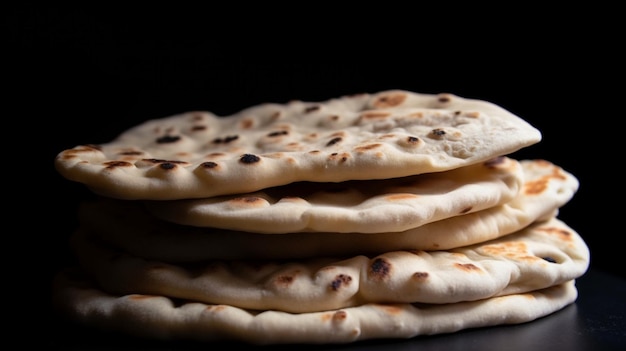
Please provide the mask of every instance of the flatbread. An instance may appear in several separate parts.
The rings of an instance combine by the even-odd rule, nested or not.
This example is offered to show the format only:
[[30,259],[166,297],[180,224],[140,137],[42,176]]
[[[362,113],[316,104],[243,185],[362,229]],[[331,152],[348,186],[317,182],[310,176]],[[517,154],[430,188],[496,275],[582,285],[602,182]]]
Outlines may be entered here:
[[190,262],[211,259],[287,259],[326,256],[339,256],[380,253],[399,250],[444,250],[473,244],[497,238],[519,230],[534,222],[548,219],[555,216],[560,208],[573,197],[579,186],[577,178],[557,165],[545,160],[520,160],[524,175],[524,184],[515,199],[507,203],[484,210],[430,223],[407,231],[390,233],[294,233],[282,235],[261,235],[257,233],[193,227],[173,224],[155,218],[144,209],[143,203],[105,198],[82,203],[79,212],[80,227],[99,238],[132,254],[149,259],[157,259],[173,262]]
[[491,241],[446,251],[393,251],[370,257],[361,255],[345,258],[320,257],[304,260],[270,261],[223,261],[213,260],[186,265],[176,265],[161,261],[150,261],[101,244],[81,232],[73,237],[73,247],[81,267],[92,276],[105,291],[120,294],[137,293],[151,295],[160,295],[215,304],[224,304],[247,309],[262,310],[276,310],[296,313],[322,311],[357,306],[368,303],[435,303],[442,304],[476,300],[546,288],[579,277],[588,269],[589,251],[583,240],[574,230],[558,219],[553,218],[547,221],[534,224],[516,233]]
[[94,328],[157,340],[238,341],[259,345],[280,344],[344,344],[361,340],[407,338],[423,335],[451,333],[466,329],[529,322],[560,310],[576,300],[578,293],[574,280],[541,290],[469,302],[462,302],[451,304],[368,304],[342,309],[297,314],[270,310],[257,311],[243,309],[228,305],[210,304],[168,298],[164,296],[135,294],[117,295],[104,292],[79,273],[64,271],[56,277],[53,291],[55,305],[61,313],[71,319]]
[[511,153],[540,141],[541,133],[524,120],[497,105],[486,101],[464,98],[450,94],[423,94],[400,90],[392,90],[375,93],[344,96],[321,102],[292,101],[285,104],[267,103],[245,109],[232,115],[220,117],[205,111],[189,112],[144,122],[123,132],[115,140],[99,145],[81,145],[60,152],[55,159],[55,167],[61,175],[70,180],[82,183],[100,195],[129,200],[138,199],[168,200],[205,197],[250,192],[299,181],[334,182],[353,180],[394,178],[447,170],[467,166]]
[[523,170],[518,161],[508,157],[498,157],[488,161],[448,171],[392,179],[347,181],[338,183],[299,182],[251,193],[190,200],[162,201],[147,202],[147,207],[153,215],[179,224],[274,234],[305,232],[374,233],[403,231],[448,218],[485,209],[506,203],[516,197],[524,182]]

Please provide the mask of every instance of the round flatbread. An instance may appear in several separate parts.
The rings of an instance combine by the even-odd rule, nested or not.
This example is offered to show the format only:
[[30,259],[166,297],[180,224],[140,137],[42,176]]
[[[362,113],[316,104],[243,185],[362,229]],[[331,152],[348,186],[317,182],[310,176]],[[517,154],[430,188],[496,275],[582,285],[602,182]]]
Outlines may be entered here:
[[164,296],[135,294],[117,295],[104,292],[83,276],[74,272],[65,271],[59,274],[55,280],[54,301],[58,310],[70,319],[91,327],[155,340],[238,341],[259,345],[280,344],[343,344],[364,340],[402,338],[449,333],[472,328],[524,323],[555,313],[575,301],[578,294],[574,280],[544,289],[530,292],[490,298],[484,300],[449,304],[366,304],[343,309],[303,313],[291,313],[269,310],[248,310],[228,305],[203,303],[169,298]]
[[380,253],[399,250],[445,250],[491,240],[519,230],[534,222],[554,217],[560,208],[572,198],[580,185],[576,177],[547,160],[520,160],[525,181],[516,197],[505,204],[427,224],[403,232],[359,233],[295,233],[275,235],[262,235],[258,233],[194,227],[174,224],[154,217],[144,209],[143,203],[103,198],[81,204],[79,214],[81,228],[102,240],[140,257],[175,262],[190,262],[211,259],[287,259],[326,256],[339,256]]
[[524,181],[523,169],[517,160],[505,157],[498,157],[488,161],[448,171],[392,179],[347,181],[338,183],[314,182],[298,182],[252,193],[188,200],[146,202],[147,207],[154,216],[179,224],[273,234],[304,232],[374,233],[403,231],[447,218],[482,210],[509,202],[519,193]]
[[459,168],[511,153],[540,141],[541,133],[524,120],[497,105],[486,101],[464,98],[450,94],[423,94],[400,90],[391,90],[377,93],[345,96],[321,102],[292,101],[285,104],[269,103],[251,107],[229,116],[219,117],[204,111],[186,113],[148,121],[127,130],[111,142],[99,145],[81,145],[59,152],[54,164],[60,174],[70,180],[82,183],[98,194],[123,199],[143,199],[166,200],[207,197],[250,192],[299,181],[334,182],[353,180],[395,178]]
[[225,304],[246,309],[273,310],[302,313],[351,307],[369,303],[435,303],[442,304],[476,300],[546,288],[581,276],[589,266],[589,250],[582,238],[562,221],[554,218],[547,221],[534,224],[518,232],[492,241],[445,251],[393,251],[370,257],[361,255],[345,258],[322,257],[303,260],[271,261],[265,260],[220,261],[216,260],[183,265],[143,259],[104,245],[80,231],[73,238],[73,247],[82,268],[93,277],[105,291],[121,294],[137,293],[151,295],[160,295],[216,304]]

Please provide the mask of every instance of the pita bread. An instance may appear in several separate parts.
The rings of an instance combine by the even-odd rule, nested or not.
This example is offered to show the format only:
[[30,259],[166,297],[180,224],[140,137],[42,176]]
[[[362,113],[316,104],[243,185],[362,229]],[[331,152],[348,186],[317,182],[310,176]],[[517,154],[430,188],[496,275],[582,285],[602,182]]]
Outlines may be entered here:
[[488,161],[448,171],[391,179],[351,181],[336,183],[311,183],[299,182],[251,193],[201,199],[147,202],[148,208],[155,216],[180,224],[264,233],[326,232],[349,232],[372,233],[405,231],[428,223],[463,214],[470,213],[506,203],[513,199],[519,192],[523,184],[523,171],[518,161],[505,157],[498,157]]
[[477,301],[448,304],[368,304],[342,309],[297,314],[272,310],[254,311],[227,305],[211,304],[174,299],[163,296],[134,294],[120,295],[106,293],[77,272],[63,271],[55,278],[54,297],[55,305],[62,314],[75,321],[91,327],[156,340],[239,341],[258,345],[281,344],[341,344],[373,339],[409,338],[421,335],[432,335],[456,332],[465,329],[529,322],[560,310],[575,301],[578,294],[574,281],[531,292],[496,297]]
[[402,232],[388,233],[294,233],[282,235],[260,235],[255,232],[230,231],[211,228],[197,228],[169,223],[155,218],[143,208],[143,203],[108,199],[104,198],[82,203],[79,212],[80,226],[92,235],[137,256],[174,262],[186,262],[210,259],[287,259],[326,256],[367,255],[399,250],[445,250],[490,240],[519,230],[536,221],[546,220],[556,215],[559,208],[567,203],[578,189],[579,183],[574,176],[557,165],[545,160],[521,160],[524,182],[516,198],[507,203],[484,210],[448,218]]
[[54,164],[60,174],[70,180],[82,183],[100,195],[128,200],[137,199],[167,200],[208,197],[250,192],[299,181],[334,182],[353,180],[394,178],[449,170],[474,164],[511,153],[540,141],[541,133],[522,119],[497,105],[484,101],[459,97],[451,94],[421,94],[397,89],[377,93],[345,96],[321,102],[292,101],[286,104],[264,104],[248,108],[230,116],[218,117],[208,112],[190,112],[145,122],[127,130],[113,141],[99,145],[81,145],[59,152]]
[[277,261],[215,261],[199,262],[186,266],[146,260],[97,243],[80,231],[73,239],[73,246],[81,267],[92,276],[105,291],[121,294],[137,293],[151,295],[160,295],[207,303],[224,304],[247,309],[262,310],[276,310],[299,313],[320,311],[351,307],[369,303],[434,303],[443,304],[483,299],[490,297],[527,292],[552,286],[581,276],[587,269],[589,262],[588,248],[578,234],[557,218],[529,226],[516,233],[491,241],[446,251],[393,251],[370,257],[362,255],[342,259],[322,257],[305,260]]

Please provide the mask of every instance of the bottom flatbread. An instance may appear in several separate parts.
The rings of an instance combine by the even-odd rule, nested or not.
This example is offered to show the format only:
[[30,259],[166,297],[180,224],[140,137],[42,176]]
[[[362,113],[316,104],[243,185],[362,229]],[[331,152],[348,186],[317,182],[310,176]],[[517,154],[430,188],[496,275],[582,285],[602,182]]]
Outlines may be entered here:
[[173,300],[164,296],[131,294],[127,295],[111,295],[100,290],[78,271],[68,270],[57,274],[54,291],[55,305],[65,315],[78,322],[97,328],[151,339],[207,341],[238,341],[254,344],[335,344],[377,339],[410,338],[417,336],[450,333],[465,329],[529,322],[553,313],[574,302],[578,293],[573,279],[568,282],[532,292],[495,297],[477,301],[446,304],[367,304],[341,309],[304,313],[290,313],[270,310],[260,311],[248,310],[226,305],[216,305],[182,300]]

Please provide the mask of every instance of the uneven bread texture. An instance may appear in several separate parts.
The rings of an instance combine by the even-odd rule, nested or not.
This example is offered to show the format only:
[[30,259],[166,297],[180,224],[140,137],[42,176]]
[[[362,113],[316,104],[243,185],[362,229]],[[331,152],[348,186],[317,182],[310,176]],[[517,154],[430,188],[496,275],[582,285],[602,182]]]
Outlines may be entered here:
[[334,183],[320,182],[298,182],[250,193],[189,200],[147,202],[147,208],[157,217],[180,224],[202,227],[210,227],[261,233],[279,234],[300,232],[373,233],[405,231],[429,223],[452,217],[482,210],[509,202],[517,196],[524,182],[523,170],[518,161],[507,157],[497,157],[488,161],[448,171],[406,177],[376,180],[365,180]]
[[322,311],[357,306],[369,303],[430,303],[445,304],[527,292],[545,288],[578,278],[587,270],[589,263],[589,249],[577,233],[560,220],[553,218],[547,221],[536,223],[518,232],[492,241],[445,251],[393,251],[370,257],[362,255],[342,258],[319,257],[305,260],[266,261],[228,261],[212,260],[186,265],[171,264],[163,261],[146,260],[103,245],[80,232],[73,237],[73,246],[81,266],[106,291],[118,294],[133,294],[159,295],[215,304],[224,304],[246,309],[283,311],[297,313]]
[[251,107],[229,116],[218,117],[206,111],[190,112],[145,122],[127,130],[111,142],[99,145],[81,145],[60,152],[55,159],[55,166],[60,174],[70,180],[82,183],[98,194],[121,199],[168,200],[205,197],[250,192],[298,181],[333,182],[352,180],[393,178],[432,172],[438,172],[466,166],[511,153],[540,141],[541,133],[524,120],[497,105],[486,101],[464,98],[450,94],[423,94],[400,90],[392,90],[375,93],[344,96],[320,102],[291,101],[285,104],[269,103]]
[[247,310],[225,304],[209,304],[168,298],[163,296],[138,294],[118,295],[106,293],[76,272],[67,271],[57,275],[53,289],[55,306],[71,319],[92,327],[156,340],[237,341],[258,345],[281,344],[342,344],[374,339],[412,338],[421,335],[432,335],[456,332],[465,329],[529,322],[559,311],[576,300],[578,293],[574,280],[540,290],[491,298],[477,301],[446,304],[367,304],[342,309],[304,313],[290,313],[270,310],[262,311]]
[[285,259],[382,253],[387,251],[406,250],[445,250],[478,243],[497,238],[518,231],[536,221],[542,221],[555,216],[559,209],[573,197],[579,186],[577,178],[559,166],[547,160],[520,160],[523,172],[524,184],[514,199],[504,204],[426,224],[403,232],[357,233],[292,233],[277,235],[262,235],[257,232],[247,232],[195,227],[174,224],[156,218],[144,209],[143,203],[103,198],[82,203],[80,207],[79,216],[81,231],[85,231],[101,240],[140,257],[179,262],[191,262],[209,259]]

